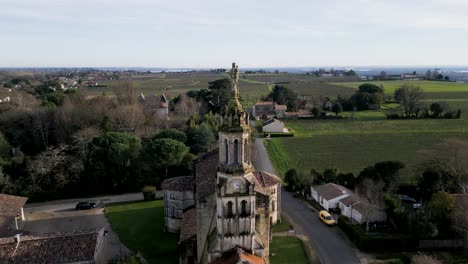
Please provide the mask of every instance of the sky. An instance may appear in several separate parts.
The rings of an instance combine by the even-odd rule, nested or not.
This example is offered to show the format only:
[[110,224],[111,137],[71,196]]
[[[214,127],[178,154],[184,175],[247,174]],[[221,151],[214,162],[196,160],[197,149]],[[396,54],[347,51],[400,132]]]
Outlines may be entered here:
[[125,0],[0,0],[0,67],[168,67],[227,68],[234,61],[242,67],[368,66],[457,66],[468,65],[468,0],[288,0],[254,0],[245,1],[205,0]]

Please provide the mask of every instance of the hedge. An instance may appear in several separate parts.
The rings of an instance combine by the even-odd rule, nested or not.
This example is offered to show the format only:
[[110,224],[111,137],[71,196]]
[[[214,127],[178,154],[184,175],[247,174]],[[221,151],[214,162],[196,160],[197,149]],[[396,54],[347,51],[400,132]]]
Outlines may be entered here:
[[352,224],[348,217],[344,216],[340,216],[338,220],[338,225],[344,232],[353,243],[360,249],[366,251],[405,251],[412,250],[416,249],[417,245],[417,240],[409,235],[393,234],[380,234],[372,235],[368,234],[358,225]]
[[291,133],[270,133],[264,132],[264,137],[268,137],[266,136],[270,135],[270,138],[277,137],[294,137],[294,134],[290,132]]

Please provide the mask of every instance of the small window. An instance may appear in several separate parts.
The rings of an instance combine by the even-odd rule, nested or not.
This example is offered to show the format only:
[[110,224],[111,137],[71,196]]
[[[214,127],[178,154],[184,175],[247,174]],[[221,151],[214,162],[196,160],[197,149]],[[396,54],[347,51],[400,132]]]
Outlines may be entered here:
[[241,211],[243,216],[246,216],[247,214],[247,209],[246,205],[247,207],[247,203],[244,199],[241,203]]
[[233,204],[230,200],[227,204],[227,217],[232,217],[233,215]]

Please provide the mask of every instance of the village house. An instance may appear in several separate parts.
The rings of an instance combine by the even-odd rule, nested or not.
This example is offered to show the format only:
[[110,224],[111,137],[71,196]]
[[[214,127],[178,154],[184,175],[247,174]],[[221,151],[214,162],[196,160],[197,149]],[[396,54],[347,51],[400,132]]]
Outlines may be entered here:
[[73,264],[108,264],[105,239],[107,233],[103,228],[101,230],[68,234],[36,235],[22,235],[18,234],[13,237],[0,238],[0,263],[17,264],[39,264],[50,263]]
[[169,100],[165,94],[163,92],[159,98],[157,96],[153,95],[145,96],[142,92],[138,97],[138,102],[142,104],[144,108],[154,112],[158,117],[162,119],[167,120],[169,119]]
[[26,219],[25,219],[23,207],[28,199],[27,197],[15,196],[14,195],[0,194],[0,236],[7,236],[15,233],[15,231],[20,229],[24,223]]
[[414,72],[415,73],[405,73],[401,75],[401,80],[404,80],[417,81],[425,79],[420,75],[419,75]]
[[270,133],[287,133],[288,131],[285,127],[283,122],[274,118],[272,118],[268,120],[263,122],[262,124],[262,128],[263,132]]
[[328,184],[317,186],[311,186],[311,197],[315,200],[326,210],[337,208],[339,200],[348,197],[353,193],[351,191],[343,186],[332,183],[326,183]]
[[252,113],[254,117],[258,120],[259,119],[269,119],[274,117],[281,118],[285,118],[287,109],[287,105],[281,105],[277,104],[274,102],[258,102],[253,106],[252,111]]
[[377,206],[362,201],[350,190],[343,186],[332,183],[328,183],[323,185],[311,187],[311,197],[321,205],[325,210],[329,211],[338,208],[340,209],[340,214],[349,218],[358,223],[378,221],[386,221],[386,215],[385,211]]

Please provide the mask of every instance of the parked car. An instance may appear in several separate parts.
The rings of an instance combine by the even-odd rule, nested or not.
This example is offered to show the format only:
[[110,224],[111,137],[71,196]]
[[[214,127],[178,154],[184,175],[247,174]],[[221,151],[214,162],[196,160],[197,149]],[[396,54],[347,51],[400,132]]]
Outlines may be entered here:
[[335,220],[333,218],[328,211],[324,210],[323,210],[319,212],[319,217],[321,221],[330,226],[332,226],[336,224]]
[[90,202],[79,202],[76,206],[76,210],[84,210],[89,209],[96,208],[96,203]]

